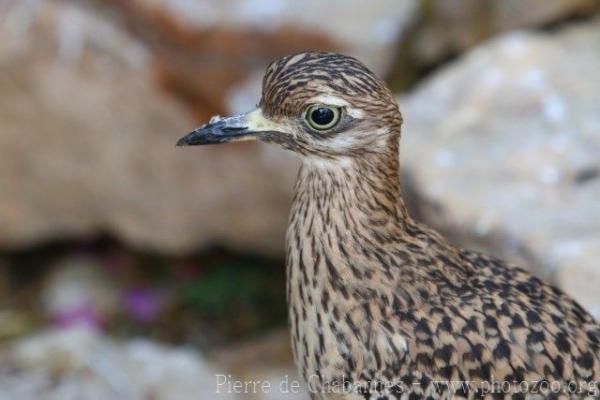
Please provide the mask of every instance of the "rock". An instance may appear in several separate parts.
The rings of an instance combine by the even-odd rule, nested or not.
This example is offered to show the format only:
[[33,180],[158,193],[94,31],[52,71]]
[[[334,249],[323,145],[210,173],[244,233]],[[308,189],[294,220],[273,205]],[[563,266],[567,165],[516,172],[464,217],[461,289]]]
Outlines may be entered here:
[[43,332],[14,343],[0,355],[0,399],[38,400],[42,399],[83,400],[118,398],[124,400],[139,400],[151,398],[156,400],[213,399],[233,399],[238,397],[224,393],[215,396],[216,380],[213,368],[193,349],[169,347],[145,340],[132,340],[125,342],[116,342],[87,329],[73,329]]
[[[351,53],[370,59],[383,70],[391,58],[388,54],[409,15],[414,0],[388,9],[392,1],[364,8],[352,30],[342,18],[330,19],[315,3],[298,5],[294,2],[271,3],[230,1],[222,3],[169,1],[140,2],[100,2],[95,10],[74,2],[21,2],[12,0],[0,9],[0,34],[8,39],[0,42],[0,88],[3,94],[0,104],[0,187],[0,203],[0,247],[15,247],[63,236],[80,237],[106,232],[136,246],[167,252],[181,252],[216,244],[253,253],[281,254],[291,191],[297,165],[290,155],[266,146],[246,145],[206,149],[174,149],[176,139],[197,125],[189,111],[201,120],[212,114],[244,110],[253,106],[259,97],[257,73],[271,60],[285,53],[311,48],[340,50],[348,46]],[[106,3],[123,11],[126,26],[111,22]],[[348,8],[331,3],[326,6],[339,12],[352,12],[363,3],[355,2]],[[299,7],[304,10],[299,18],[294,17]],[[317,32],[315,26],[324,25],[323,32]],[[375,29],[377,35],[362,34]]]
[[552,281],[577,299],[595,315],[600,316],[600,218],[600,114],[597,109],[600,101],[600,18],[590,22],[571,26],[557,33],[547,34],[522,32],[508,34],[476,49],[441,71],[400,102],[405,120],[401,152],[403,167],[415,192],[425,205],[421,212],[426,221],[447,232],[454,232],[482,243],[497,254],[534,268],[534,272]]
[[219,244],[236,250],[280,255],[296,166],[289,155],[269,146],[236,146],[184,149],[174,147],[177,139],[198,124],[180,102],[157,87],[155,65],[146,45],[124,29],[79,3],[63,2],[24,2],[11,0],[0,8],[0,93],[0,248],[20,247],[41,241],[69,237],[87,237],[106,232],[132,245],[167,252],[179,252]]
[[400,38],[398,57],[392,70],[392,81],[397,88],[404,88],[413,83],[418,76],[461,54],[468,49],[498,34],[515,29],[552,26],[573,18],[589,16],[600,10],[600,2],[593,0],[507,0],[503,1],[483,0],[432,0],[420,2],[413,25],[406,29],[406,34]]
[[[299,4],[290,1],[277,3],[231,1],[218,3],[164,0],[151,2],[49,2],[9,0],[0,10],[0,49],[0,132],[0,247],[20,247],[46,240],[65,237],[78,238],[107,233],[133,245],[165,252],[182,252],[218,245],[245,252],[281,256],[290,196],[298,164],[291,155],[273,147],[250,144],[212,148],[175,149],[175,141],[211,114],[249,109],[259,98],[257,71],[263,72],[266,63],[280,55],[309,48],[340,50],[345,48],[383,70],[390,59],[389,51],[410,15],[414,0],[392,7],[392,0],[368,7],[357,1],[350,7],[328,2],[326,12],[315,2]],[[346,20],[359,8],[352,30]],[[115,8],[124,18],[113,18]],[[329,19],[334,10],[343,15]]]
[[432,1],[429,9],[425,11],[427,21],[419,27],[419,33],[415,35],[415,56],[430,65],[453,54],[459,54],[466,49],[498,33],[521,28],[539,26],[577,15],[582,15],[598,8],[598,3],[593,0],[553,0],[542,2],[535,0],[513,0],[497,2],[493,1],[463,0],[452,0],[448,1]]

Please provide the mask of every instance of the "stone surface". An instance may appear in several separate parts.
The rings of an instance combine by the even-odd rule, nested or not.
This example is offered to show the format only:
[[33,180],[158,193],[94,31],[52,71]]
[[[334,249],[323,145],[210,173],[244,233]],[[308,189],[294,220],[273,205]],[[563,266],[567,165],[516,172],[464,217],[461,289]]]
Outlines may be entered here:
[[402,89],[410,85],[423,74],[451,59],[458,56],[468,49],[500,33],[516,29],[554,26],[570,19],[589,16],[600,10],[600,2],[593,0],[505,0],[501,1],[489,0],[430,0],[420,2],[411,26],[405,29],[405,33],[400,39],[397,59],[391,73],[391,80],[396,88]]
[[10,1],[0,8],[0,113],[0,247],[18,247],[45,240],[109,233],[135,246],[175,252],[218,244],[245,251],[280,255],[296,165],[287,154],[267,146],[233,146],[185,149],[175,148],[175,141],[197,124],[180,102],[158,89],[148,47],[129,33],[79,4],[67,2]]
[[404,171],[421,201],[421,213],[426,221],[442,230],[480,241],[497,253],[534,268],[534,272],[549,279],[575,297],[595,315],[600,316],[600,198],[600,58],[600,18],[584,24],[574,25],[553,34],[511,33],[475,49],[430,79],[400,102],[405,119],[401,151]]
[[[255,31],[273,33],[291,28],[296,29],[298,33],[309,32],[320,33],[344,49],[351,55],[367,61],[372,68],[381,73],[386,71],[394,55],[393,50],[398,39],[413,21],[419,3],[415,0],[382,0],[374,2],[366,2],[358,0],[335,0],[324,2],[317,0],[298,1],[286,0],[275,2],[260,0],[226,0],[217,2],[204,0],[134,0],[135,7],[170,20],[179,25],[180,29],[189,32],[214,29],[252,32]],[[245,56],[243,51],[241,58]]]
[[229,399],[244,398],[224,393],[216,394],[215,370],[193,349],[169,347],[145,340],[132,340],[124,342],[111,341],[98,333],[79,328],[66,330],[46,331],[16,342],[0,354],[0,399],[41,400],[95,400],[112,399],[131,400],[154,399],[158,400],[217,399]]
[[[213,355],[202,355],[190,347],[175,347],[143,339],[113,340],[98,331],[79,327],[65,329],[40,331],[28,337],[5,342],[0,352],[0,400],[44,400],[48,399],[65,400],[99,400],[108,399],[131,400],[154,399],[159,400],[196,399],[305,400],[308,396],[293,364],[288,329],[275,331],[243,343],[220,349]],[[244,385],[241,389],[232,385],[237,381]]]
[[[281,55],[306,49],[343,50],[362,58],[383,71],[393,55],[390,51],[414,8],[415,0],[396,4],[389,0],[373,6],[354,1],[350,8],[333,1],[324,6],[287,1],[278,3],[228,1],[218,2],[167,0],[123,2],[26,1],[8,0],[0,8],[0,92],[0,248],[20,247],[46,240],[109,233],[132,245],[168,252],[179,252],[216,245],[248,252],[281,255],[291,192],[297,165],[292,156],[272,147],[252,144],[214,148],[175,149],[174,141],[214,113],[248,110],[259,98],[260,77],[267,62]],[[351,13],[358,29],[347,29]],[[333,20],[328,17],[336,10],[339,16]]]
[[525,27],[541,26],[577,15],[581,15],[598,9],[598,3],[594,0],[549,0],[545,1],[533,0],[484,1],[474,0],[452,0],[448,1],[432,1],[428,9],[424,10],[426,21],[418,27],[419,32],[415,36],[415,56],[428,64],[433,64],[450,55],[457,54],[497,33]]

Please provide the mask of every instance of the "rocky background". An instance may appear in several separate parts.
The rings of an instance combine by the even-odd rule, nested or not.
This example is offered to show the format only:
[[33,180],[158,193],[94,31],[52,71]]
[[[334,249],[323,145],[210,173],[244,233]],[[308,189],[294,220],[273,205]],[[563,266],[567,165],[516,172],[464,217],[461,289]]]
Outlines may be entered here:
[[0,399],[213,399],[219,379],[271,381],[271,390],[246,388],[245,394],[227,393],[227,383],[216,398],[306,399],[306,393],[296,393],[285,322],[283,237],[297,161],[282,150],[255,143],[183,151],[173,144],[183,134],[212,115],[244,111],[257,103],[261,73],[268,62],[284,54],[309,49],[341,51],[361,58],[396,90],[405,119],[401,149],[404,188],[414,214],[460,244],[491,252],[522,265],[558,285],[600,318],[600,4],[595,0],[424,0],[382,1],[152,0],[0,0]]

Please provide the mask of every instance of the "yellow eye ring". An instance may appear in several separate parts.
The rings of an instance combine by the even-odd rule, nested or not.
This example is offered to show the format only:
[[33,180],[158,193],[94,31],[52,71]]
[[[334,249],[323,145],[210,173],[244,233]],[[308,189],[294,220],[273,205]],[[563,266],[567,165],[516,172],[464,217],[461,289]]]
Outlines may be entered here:
[[341,115],[340,108],[319,104],[309,106],[305,114],[305,119],[309,126],[315,130],[322,131],[330,129],[339,123]]

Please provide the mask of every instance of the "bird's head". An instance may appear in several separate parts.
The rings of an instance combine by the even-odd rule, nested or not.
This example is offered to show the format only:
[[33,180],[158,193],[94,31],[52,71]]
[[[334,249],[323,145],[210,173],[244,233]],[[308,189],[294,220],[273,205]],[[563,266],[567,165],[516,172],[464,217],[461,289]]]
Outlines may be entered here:
[[276,143],[303,156],[327,159],[346,158],[387,150],[392,142],[397,143],[402,119],[393,95],[383,82],[360,62],[354,58],[333,53],[307,52],[284,57],[270,64],[263,79],[262,96],[258,108],[248,113],[224,118],[216,117],[179,140],[178,145],[200,145],[257,139],[267,142]]

